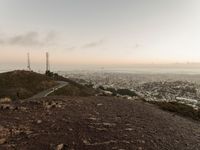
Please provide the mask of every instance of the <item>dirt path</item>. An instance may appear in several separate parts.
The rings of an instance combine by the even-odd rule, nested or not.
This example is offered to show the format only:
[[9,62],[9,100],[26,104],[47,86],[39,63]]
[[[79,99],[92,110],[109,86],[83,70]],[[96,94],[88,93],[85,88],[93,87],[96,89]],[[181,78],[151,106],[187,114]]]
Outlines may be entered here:
[[47,96],[57,90],[67,85],[69,83],[62,81],[55,81],[59,84],[51,88],[41,92],[25,100],[31,100],[39,98],[42,98]]
[[0,149],[17,149],[24,150],[29,149],[33,150],[38,149],[51,149],[53,150],[59,147],[76,150],[126,150],[196,150],[200,149],[200,123],[180,117],[171,113],[163,111],[152,105],[139,101],[128,100],[109,97],[47,97],[39,100],[13,104],[13,108],[17,106],[18,110],[0,110],[0,128],[1,132],[0,139],[5,139],[0,146]]

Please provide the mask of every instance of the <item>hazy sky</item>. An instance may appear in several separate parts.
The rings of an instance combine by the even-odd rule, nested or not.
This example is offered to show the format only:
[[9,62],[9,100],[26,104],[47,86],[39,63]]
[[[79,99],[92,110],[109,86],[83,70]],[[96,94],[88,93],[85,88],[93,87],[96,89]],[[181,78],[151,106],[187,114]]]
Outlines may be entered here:
[[78,65],[82,64],[105,65],[117,64],[125,65],[139,63],[164,63],[187,62],[200,62],[200,0],[0,0],[0,60],[1,66],[5,64],[23,64],[26,60],[26,53],[30,51],[32,64],[40,64],[44,62],[44,52],[49,51],[52,64],[60,65]]

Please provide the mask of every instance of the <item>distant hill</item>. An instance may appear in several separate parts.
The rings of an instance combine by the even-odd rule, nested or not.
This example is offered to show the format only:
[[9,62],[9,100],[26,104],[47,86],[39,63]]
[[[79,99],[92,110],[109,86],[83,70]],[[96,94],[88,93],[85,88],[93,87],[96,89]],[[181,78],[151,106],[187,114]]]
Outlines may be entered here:
[[0,98],[7,97],[11,98],[13,100],[20,99],[24,99],[30,97],[35,94],[39,92],[49,88],[56,85],[57,83],[52,79],[44,75],[38,73],[27,71],[21,70],[17,70],[15,71],[14,71],[3,73],[0,74]]

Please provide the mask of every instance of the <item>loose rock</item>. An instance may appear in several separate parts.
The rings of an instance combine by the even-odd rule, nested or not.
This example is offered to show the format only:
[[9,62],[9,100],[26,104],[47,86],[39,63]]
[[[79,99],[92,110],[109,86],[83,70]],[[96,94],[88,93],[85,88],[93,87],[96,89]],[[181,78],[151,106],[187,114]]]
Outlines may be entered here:
[[6,138],[2,138],[1,140],[0,138],[0,145],[4,144],[6,142]]

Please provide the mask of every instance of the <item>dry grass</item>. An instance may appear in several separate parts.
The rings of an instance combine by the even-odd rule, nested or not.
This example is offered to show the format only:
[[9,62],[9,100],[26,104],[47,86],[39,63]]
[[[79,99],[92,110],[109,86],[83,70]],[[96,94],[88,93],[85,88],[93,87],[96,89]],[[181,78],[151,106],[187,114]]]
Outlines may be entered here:
[[89,87],[77,85],[78,84],[73,84],[69,83],[68,85],[58,90],[51,94],[51,95],[55,95],[68,96],[94,96],[96,92],[94,89]]
[[0,74],[0,98],[8,97],[12,99],[13,100],[20,99],[24,99],[29,97],[41,91],[49,88],[57,84],[50,78],[44,75],[32,72],[26,71],[22,71],[16,70],[18,71],[15,71],[3,73]]

